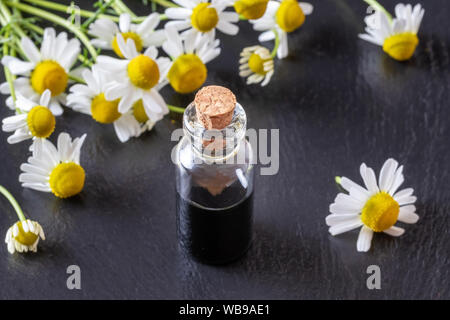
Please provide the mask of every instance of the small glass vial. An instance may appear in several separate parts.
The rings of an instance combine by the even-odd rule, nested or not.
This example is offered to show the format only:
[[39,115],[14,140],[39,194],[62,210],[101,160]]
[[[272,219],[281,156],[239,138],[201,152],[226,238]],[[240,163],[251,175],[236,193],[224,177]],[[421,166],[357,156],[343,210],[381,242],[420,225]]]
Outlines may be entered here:
[[[183,250],[187,250],[193,257],[202,262],[212,264],[224,264],[237,259],[245,253],[251,244],[253,216],[252,211],[252,202],[254,171],[252,163],[253,152],[250,143],[245,139],[246,125],[247,120],[245,112],[240,104],[236,103],[234,96],[228,89],[216,86],[204,87],[197,93],[195,101],[186,108],[183,118],[184,136],[177,145],[176,156],[177,224],[179,242]],[[206,92],[212,96],[211,103],[225,103],[220,94],[231,94],[234,99],[233,109],[228,115],[211,113],[201,114],[196,105],[199,95]]]

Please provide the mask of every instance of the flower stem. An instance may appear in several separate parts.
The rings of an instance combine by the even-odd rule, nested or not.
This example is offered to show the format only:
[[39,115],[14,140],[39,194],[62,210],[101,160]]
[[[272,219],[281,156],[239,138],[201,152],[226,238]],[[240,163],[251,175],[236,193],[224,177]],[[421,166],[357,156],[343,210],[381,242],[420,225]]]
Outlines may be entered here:
[[[14,103],[15,105],[16,97],[14,85],[14,77],[10,71],[5,65],[4,68],[5,78],[8,84],[10,89],[10,93]],[[5,50],[5,47],[8,47],[4,45],[4,52],[8,50]]]
[[273,29],[274,34],[275,36],[275,40],[274,47],[271,53],[271,57],[272,59],[276,56],[278,48],[279,48],[280,42],[279,35],[276,29]]
[[159,5],[167,8],[172,7],[179,7],[178,5],[174,3],[167,0],[150,0],[154,3],[159,4]]
[[97,53],[95,49],[90,42],[87,36],[77,27],[72,24],[68,21],[56,15],[40,9],[27,5],[19,3],[8,1],[7,4],[13,7],[15,7],[22,11],[42,18],[59,25],[67,29],[76,35],[78,39],[82,42],[87,49],[94,60],[96,59]]
[[137,17],[132,10],[131,10],[120,0],[115,0],[114,5],[118,10],[121,13],[126,13],[130,15],[132,19]]
[[[14,77],[10,71],[8,67],[4,66],[4,68],[5,78],[8,84],[10,89],[10,93],[14,103],[15,105],[16,98],[14,86],[13,81],[14,81]],[[3,45],[3,56],[5,56],[9,55],[8,45],[6,41]],[[9,33],[8,31],[5,35],[6,39],[7,37],[8,39]],[[15,53],[13,50],[11,53],[14,57]]]
[[11,23],[11,17],[12,19],[11,13],[8,8],[4,3],[3,1],[0,1],[0,11],[4,16],[5,19],[10,23],[11,27],[20,37],[24,37],[25,35],[25,34],[22,29],[15,24],[16,23]]
[[1,185],[0,186],[0,193],[4,195],[9,201],[15,210],[17,215],[21,222],[26,220],[26,218],[20,206],[16,200],[10,192],[5,188]]
[[371,7],[376,10],[383,12],[388,18],[391,23],[392,21],[392,16],[380,3],[375,0],[362,0],[365,2]]
[[82,84],[86,84],[86,82],[82,79],[78,77],[71,75],[69,75],[69,79]]
[[[57,11],[68,13],[69,13],[71,9],[76,10],[75,14],[78,14],[83,17],[89,18],[94,16],[96,12],[92,12],[87,10],[79,9],[79,10],[74,7],[56,3],[50,1],[40,0],[23,0],[29,3],[31,3],[44,8],[51,9]],[[98,15],[99,18],[106,18],[116,22],[118,22],[120,18],[112,15],[103,14]],[[140,17],[136,19],[143,19]]]
[[170,111],[177,113],[179,113],[183,114],[185,110],[185,108],[183,108],[171,105],[167,105],[167,107],[168,107]]

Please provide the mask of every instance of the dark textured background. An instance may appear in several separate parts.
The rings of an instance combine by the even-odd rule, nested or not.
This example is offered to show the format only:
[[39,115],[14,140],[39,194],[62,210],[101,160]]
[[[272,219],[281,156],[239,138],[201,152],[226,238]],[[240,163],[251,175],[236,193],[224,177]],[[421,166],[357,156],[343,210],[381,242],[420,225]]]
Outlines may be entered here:
[[[150,133],[123,145],[118,141],[111,126],[102,126],[86,116],[67,110],[57,121],[57,132],[68,131],[75,137],[87,132],[88,137],[82,151],[81,161],[88,175],[84,191],[74,199],[60,200],[51,195],[21,188],[18,181],[20,163],[26,161],[28,144],[8,145],[5,133],[0,132],[0,182],[13,192],[31,218],[41,222],[48,239],[41,243],[37,254],[9,254],[5,244],[0,245],[0,298],[97,298],[300,299],[327,298],[333,299],[364,298],[388,299],[450,298],[449,278],[450,218],[449,172],[450,4],[447,0],[424,0],[426,14],[419,34],[420,44],[413,58],[405,63],[394,62],[382,52],[381,48],[358,39],[357,34],[362,32],[366,5],[358,0],[312,0],[315,10],[302,28],[290,36],[290,56],[276,63],[276,73],[268,87],[248,86],[238,77],[238,56],[241,48],[257,43],[257,35],[245,22],[237,37],[220,35],[224,54],[208,65],[210,71],[207,83],[225,85],[234,91],[247,112],[250,128],[280,128],[280,170],[278,176],[257,176],[255,198],[255,240],[246,257],[227,267],[213,267],[195,263],[178,250],[175,226],[174,168],[170,160],[170,133],[181,124],[167,117]],[[328,234],[324,219],[337,192],[333,179],[335,175],[345,175],[359,181],[359,164],[364,161],[378,172],[387,157],[394,157],[405,165],[406,186],[412,186],[418,198],[417,206],[420,219],[416,225],[407,225],[405,234],[400,239],[376,233],[370,253],[356,253],[357,230],[334,238]],[[66,287],[66,267],[72,264],[81,266],[82,291],[69,291]],[[382,290],[366,290],[366,268],[372,264],[380,265],[382,275]],[[11,206],[2,198],[0,202],[0,231],[3,235],[16,218]],[[162,93],[169,103],[185,106],[194,96],[179,96],[167,87]],[[151,12],[137,1],[127,1],[141,15]],[[4,106],[0,111],[1,119],[12,113]],[[395,1],[385,1],[386,6],[392,13]],[[77,1],[83,8],[89,8],[89,1]]]

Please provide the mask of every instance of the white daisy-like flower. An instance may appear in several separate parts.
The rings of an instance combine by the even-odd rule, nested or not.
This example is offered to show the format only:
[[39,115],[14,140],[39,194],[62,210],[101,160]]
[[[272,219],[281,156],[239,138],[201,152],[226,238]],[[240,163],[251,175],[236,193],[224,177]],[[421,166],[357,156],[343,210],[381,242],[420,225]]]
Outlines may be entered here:
[[51,97],[51,93],[49,90],[45,90],[40,98],[39,103],[37,103],[26,98],[19,94],[17,97],[16,104],[18,111],[16,115],[5,118],[2,121],[2,130],[6,132],[15,132],[6,140],[11,144],[18,143],[25,140],[35,138],[47,138],[54,132],[56,120],[54,116],[48,107]]
[[267,8],[267,3],[268,5],[269,0],[236,0],[232,2],[236,12],[241,15],[245,18],[249,20],[253,20],[261,18],[264,14]]
[[357,250],[361,252],[367,252],[370,248],[373,235],[374,232],[383,232],[389,235],[397,237],[402,235],[406,231],[402,228],[394,226],[398,221],[409,224],[413,224],[417,222],[420,217],[415,213],[416,207],[412,204],[416,201],[416,197],[412,195],[414,190],[410,187],[396,192],[404,181],[403,170],[403,166],[398,167],[398,162],[393,159],[387,159],[380,172],[378,183],[373,169],[369,168],[363,163],[360,167],[360,173],[365,184],[365,188],[345,177],[340,178],[340,184],[349,194],[339,193],[330,207],[331,214],[326,217],[326,222],[329,227],[329,231],[333,236],[358,228],[362,226],[357,242]]
[[45,235],[42,228],[39,223],[26,219],[28,220],[19,221],[9,228],[6,235],[5,242],[7,245],[8,250],[12,255],[15,251],[20,252],[29,252],[27,251],[37,252],[37,246],[40,239],[45,240]]
[[146,114],[141,100],[134,103],[132,110],[124,114],[119,113],[118,108],[120,98],[110,101],[105,98],[105,89],[109,82],[107,73],[99,69],[94,65],[91,70],[84,70],[83,77],[87,85],[81,84],[75,84],[70,89],[70,93],[67,97],[67,105],[78,112],[90,115],[96,121],[103,124],[113,124],[116,134],[121,142],[126,142],[132,137],[139,137],[143,132],[152,128],[155,122],[159,121],[163,117],[162,113],[157,114],[151,113],[151,118]]
[[33,155],[28,158],[28,163],[22,164],[20,168],[24,173],[20,174],[19,179],[23,187],[29,188],[44,192],[52,192],[56,197],[65,198],[73,196],[79,193],[83,189],[85,181],[85,172],[80,163],[80,150],[86,136],[86,134],[79,138],[72,140],[69,134],[65,133],[61,133],[58,137],[57,148],[49,141],[45,139],[35,139],[32,146]]
[[419,42],[417,35],[425,11],[420,4],[416,4],[414,8],[409,4],[397,4],[395,8],[396,17],[393,20],[386,11],[376,10],[373,14],[366,17],[365,22],[367,26],[365,29],[366,33],[358,35],[360,38],[382,47],[385,52],[393,58],[399,61],[409,60],[412,57]]
[[[2,64],[7,67],[15,75],[20,75],[14,82],[14,87],[17,92],[30,99],[37,101],[39,96],[47,89],[51,91],[52,96],[49,105],[50,109],[55,116],[64,113],[61,104],[65,104],[66,99],[65,90],[69,81],[69,73],[71,68],[75,62],[80,51],[80,42],[75,38],[68,41],[66,32],[62,32],[56,35],[54,28],[46,28],[44,32],[42,44],[39,51],[33,42],[27,37],[22,37],[21,42],[22,50],[29,61],[23,61],[16,57],[6,56],[2,57]],[[4,94],[10,94],[10,89],[8,83],[3,83],[0,87],[0,92]]]
[[145,48],[151,46],[159,46],[164,42],[165,38],[164,30],[155,30],[160,21],[159,14],[155,13],[150,14],[141,24],[132,24],[130,14],[124,13],[120,15],[119,22],[119,26],[109,19],[101,18],[92,23],[89,28],[89,34],[90,34],[98,38],[90,40],[93,45],[102,49],[106,49],[113,50],[119,57],[123,58],[123,55],[118,46],[117,41],[117,34],[120,33],[125,40],[132,38],[139,53]]
[[170,59],[163,57],[157,58],[158,52],[155,47],[148,47],[143,54],[139,54],[136,49],[134,42],[130,38],[125,42],[121,34],[117,34],[117,40],[120,50],[124,55],[125,59],[118,59],[106,56],[99,56],[97,59],[97,67],[108,73],[108,76],[111,81],[105,86],[105,98],[108,100],[115,100],[121,98],[117,109],[120,113],[125,114],[133,107],[134,103],[142,99],[144,108],[150,119],[154,119],[153,115],[166,115],[169,111],[167,105],[158,90],[167,83],[165,77],[170,66]]
[[173,62],[168,72],[167,77],[174,90],[180,93],[187,93],[195,91],[202,86],[206,79],[207,75],[207,68],[205,64],[217,57],[221,51],[219,47],[220,43],[219,39],[210,42],[208,36],[203,34],[191,33],[183,40],[175,28],[170,26],[166,28],[167,41],[163,45],[163,49],[171,58]]
[[258,38],[260,42],[270,41],[275,39],[275,34],[273,30],[277,31],[280,43],[277,53],[279,59],[285,58],[288,54],[288,33],[292,32],[302,26],[305,20],[305,16],[311,14],[313,11],[313,7],[311,4],[304,2],[298,2],[295,0],[282,0],[281,2],[275,1],[269,1],[265,14],[259,19],[250,21],[253,25],[254,30],[263,31]]
[[210,41],[214,40],[216,29],[226,34],[235,35],[239,32],[239,27],[233,23],[238,22],[239,18],[237,12],[223,11],[232,3],[227,0],[203,0],[175,0],[173,1],[182,7],[176,8],[166,8],[165,13],[169,19],[173,19],[176,21],[171,21],[166,24],[166,26],[174,26],[178,31],[189,29],[181,35],[185,36],[190,33],[204,33],[208,35]]
[[268,84],[274,72],[274,62],[270,52],[267,48],[260,46],[251,46],[243,49],[241,53],[241,58],[239,61],[240,65],[239,70],[239,75],[242,77],[247,77],[247,84],[258,83],[262,82],[260,86],[264,86]]

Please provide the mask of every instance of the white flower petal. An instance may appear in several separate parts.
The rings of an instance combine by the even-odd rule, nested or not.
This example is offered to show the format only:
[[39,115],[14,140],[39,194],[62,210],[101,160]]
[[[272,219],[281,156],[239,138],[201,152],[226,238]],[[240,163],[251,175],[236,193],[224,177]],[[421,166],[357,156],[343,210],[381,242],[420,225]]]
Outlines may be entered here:
[[51,91],[48,89],[46,89],[42,94],[40,98],[40,102],[39,102],[41,106],[48,106],[51,98]]
[[350,231],[359,227],[363,225],[358,215],[354,219],[348,220],[339,224],[334,225],[329,228],[329,230],[330,234],[334,236],[343,233]]
[[226,34],[231,35],[236,35],[239,31],[239,27],[236,25],[229,22],[223,20],[219,20],[219,21],[216,27],[217,27],[217,29]]
[[391,186],[394,179],[394,174],[397,168],[398,164],[398,162],[391,158],[387,160],[386,160],[381,169],[379,179],[379,187],[381,191],[388,192]]
[[130,15],[128,13],[124,13],[120,15],[119,22],[119,27],[121,32],[124,33],[129,32],[130,29],[131,19]]
[[310,15],[313,11],[314,8],[312,4],[304,2],[299,2],[299,6],[300,6],[302,10],[305,15]]
[[340,223],[345,222],[349,220],[353,220],[359,215],[355,214],[331,214],[326,217],[326,223],[328,226],[332,226]]
[[330,205],[329,210],[332,214],[333,213],[337,215],[344,214],[357,214],[362,211],[361,210],[360,208],[357,208],[349,206],[342,204],[338,204],[334,203]]
[[404,229],[399,227],[393,226],[388,229],[383,231],[385,233],[392,236],[397,237],[402,236],[405,231]]
[[379,190],[376,181],[376,177],[374,172],[373,169],[369,168],[364,164],[366,163],[362,163],[360,167],[360,172],[361,176],[370,195],[372,195],[378,192]]
[[408,210],[401,210],[406,207],[401,207],[400,210],[398,218],[398,221],[405,223],[411,224],[415,224],[418,221],[419,217],[415,212],[414,214],[415,209],[415,207],[413,212],[412,212]]
[[408,197],[412,195],[414,191],[413,188],[407,188],[398,192],[393,195],[394,200],[398,201],[397,202],[403,198],[404,197]]
[[262,42],[271,41],[275,39],[275,35],[273,31],[271,29],[260,34],[258,38],[258,41]]
[[372,230],[366,226],[363,226],[360,231],[357,242],[357,251],[360,252],[366,252],[370,249],[373,236],[373,230]]
[[192,11],[191,9],[183,8],[167,8],[165,11],[165,13],[169,19],[187,19],[191,17]]
[[22,50],[29,60],[35,64],[39,63],[41,59],[41,55],[39,51],[33,42],[27,37],[22,37],[21,42]]
[[395,193],[404,181],[404,177],[402,173],[403,171],[403,166],[400,166],[396,171],[395,173],[393,182],[390,188],[388,193],[391,195],[395,194]]
[[149,30],[154,30],[157,26],[158,25],[160,20],[159,15],[159,14],[155,12],[151,14],[143,21],[143,22],[139,24],[136,30],[138,34],[144,34],[145,32],[149,32]]

